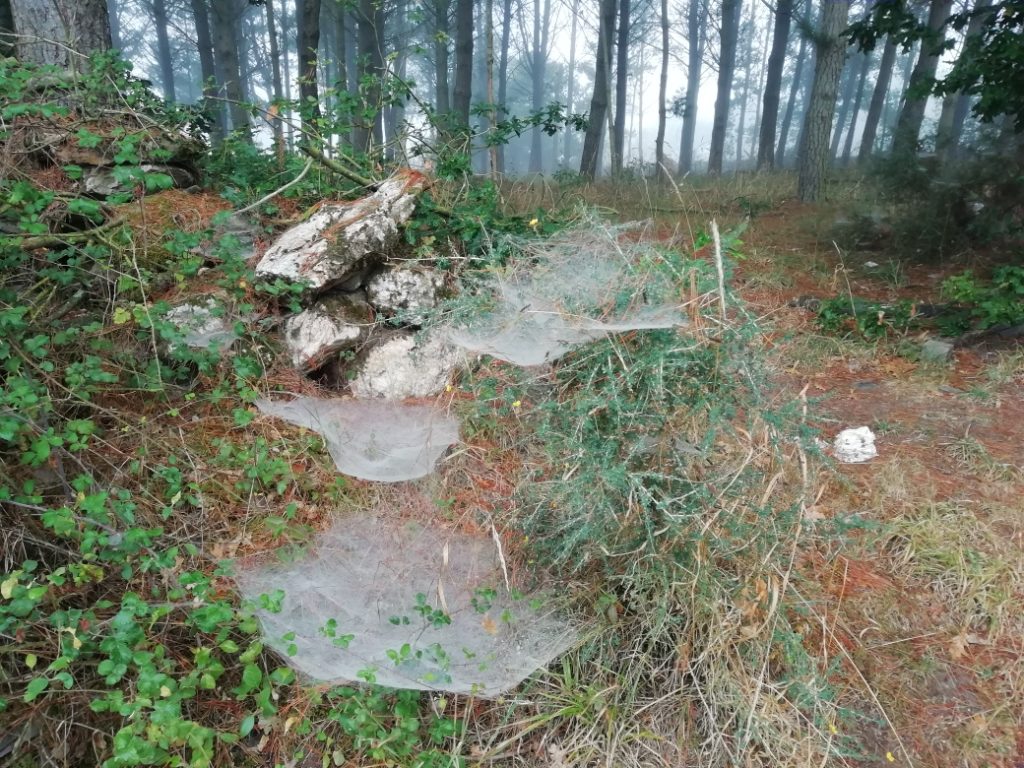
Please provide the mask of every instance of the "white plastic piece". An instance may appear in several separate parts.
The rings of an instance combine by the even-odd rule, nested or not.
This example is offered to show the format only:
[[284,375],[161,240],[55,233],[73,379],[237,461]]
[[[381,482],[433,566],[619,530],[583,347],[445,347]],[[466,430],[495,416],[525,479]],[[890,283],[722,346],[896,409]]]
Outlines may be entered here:
[[459,438],[459,426],[457,420],[430,406],[368,401],[300,397],[286,402],[258,400],[255,405],[263,413],[318,432],[324,439],[338,470],[344,474],[361,479],[386,482],[400,482],[420,478],[433,472],[437,461]]
[[382,518],[373,512],[339,520],[298,559],[285,563],[239,564],[236,578],[243,596],[257,603],[264,593],[280,599],[281,611],[257,611],[267,643],[280,652],[290,665],[313,680],[330,683],[371,681],[388,687],[495,696],[513,688],[534,671],[545,666],[576,643],[577,633],[563,618],[553,613],[550,599],[513,598],[505,586],[496,547],[490,536],[471,536],[434,522],[442,513],[424,499],[422,519],[397,519],[392,511]]
[[862,427],[844,429],[836,436],[833,447],[833,454],[840,463],[863,463],[879,455],[875,445],[875,435],[868,426]]

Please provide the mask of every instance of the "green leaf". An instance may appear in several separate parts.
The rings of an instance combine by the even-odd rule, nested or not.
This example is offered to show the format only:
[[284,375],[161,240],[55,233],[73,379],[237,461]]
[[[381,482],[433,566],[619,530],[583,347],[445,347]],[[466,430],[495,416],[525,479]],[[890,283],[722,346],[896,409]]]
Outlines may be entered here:
[[253,730],[255,723],[255,715],[251,714],[245,717],[240,724],[239,733],[241,737],[245,737]]
[[27,704],[33,701],[49,686],[49,679],[45,677],[37,677],[29,682],[24,695],[24,700]]

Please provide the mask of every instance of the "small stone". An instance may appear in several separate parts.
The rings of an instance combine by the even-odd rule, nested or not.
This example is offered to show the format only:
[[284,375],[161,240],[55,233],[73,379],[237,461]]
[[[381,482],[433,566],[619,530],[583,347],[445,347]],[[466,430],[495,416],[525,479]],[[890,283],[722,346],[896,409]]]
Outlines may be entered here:
[[[216,316],[217,304],[213,299],[207,299],[203,304],[188,303],[177,306],[167,312],[165,319],[175,325],[183,335],[182,342],[186,347],[196,349],[206,349],[216,344],[222,349],[229,347],[238,337],[230,323],[223,317]],[[166,348],[172,353],[177,349],[178,345],[172,343]]]
[[284,325],[284,338],[294,366],[304,373],[310,373],[325,364],[331,356],[345,350],[355,348],[364,340],[372,324],[372,309],[360,294],[344,294],[326,299],[296,315],[288,318]]
[[833,456],[842,463],[863,463],[879,455],[875,445],[875,435],[868,426],[863,427],[843,429],[836,437],[833,446]]
[[411,333],[401,333],[393,336],[377,345],[367,354],[350,385],[353,393],[356,397],[369,398],[403,399],[411,397],[428,397],[443,391],[457,367],[460,356],[457,350],[438,337],[418,337]]
[[920,357],[922,361],[933,363],[946,363],[951,359],[954,348],[953,342],[943,339],[933,338],[925,341],[921,348]]
[[369,302],[382,314],[389,317],[396,317],[418,326],[426,321],[428,311],[437,306],[444,283],[442,275],[432,270],[420,268],[400,266],[386,267],[372,276],[367,283],[367,293]]

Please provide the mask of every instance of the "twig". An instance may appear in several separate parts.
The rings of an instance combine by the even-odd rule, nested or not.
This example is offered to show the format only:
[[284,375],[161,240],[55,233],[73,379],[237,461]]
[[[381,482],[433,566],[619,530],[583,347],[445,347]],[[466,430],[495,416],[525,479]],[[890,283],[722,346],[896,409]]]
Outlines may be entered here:
[[727,319],[727,314],[725,284],[721,239],[716,219],[712,219],[711,226],[714,243],[715,264],[717,273],[719,298],[723,324]]
[[314,161],[311,157],[299,175],[281,187],[266,195],[255,202],[239,210],[234,212],[234,215],[240,215],[256,208],[300,182],[311,168]]
[[322,165],[329,170],[350,180],[364,187],[375,187],[377,182],[362,176],[347,168],[339,162],[327,157],[321,152],[305,142],[300,142],[298,146],[301,151]]
[[32,250],[42,248],[50,248],[82,241],[86,241],[120,225],[124,222],[123,217],[118,217],[92,229],[62,234],[54,234],[34,236],[13,236],[20,240],[19,247],[25,250]]

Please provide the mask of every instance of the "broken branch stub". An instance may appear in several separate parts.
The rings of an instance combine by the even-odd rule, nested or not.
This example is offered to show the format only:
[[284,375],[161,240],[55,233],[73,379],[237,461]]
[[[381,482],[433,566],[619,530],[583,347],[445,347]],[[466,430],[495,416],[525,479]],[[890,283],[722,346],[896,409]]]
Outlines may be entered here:
[[307,220],[283,233],[262,258],[256,268],[257,278],[280,279],[305,285],[311,293],[318,293],[345,280],[365,266],[367,262],[383,259],[400,238],[401,230],[415,209],[416,197],[426,187],[426,177],[414,171],[406,170],[380,183],[375,192],[356,201],[325,204]]

